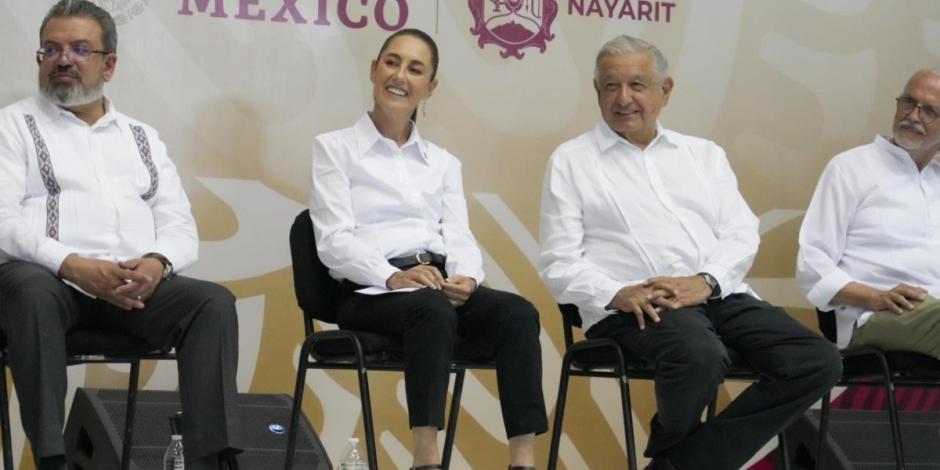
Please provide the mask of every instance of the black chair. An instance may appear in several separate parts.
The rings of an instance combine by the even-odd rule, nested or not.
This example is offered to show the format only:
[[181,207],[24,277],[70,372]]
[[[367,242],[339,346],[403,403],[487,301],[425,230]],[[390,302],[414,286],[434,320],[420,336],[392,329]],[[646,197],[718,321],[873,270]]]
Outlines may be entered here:
[[[566,403],[569,376],[611,378],[618,380],[621,398],[621,408],[624,424],[628,466],[629,470],[637,470],[637,465],[629,388],[630,379],[653,380],[655,377],[655,369],[630,352],[625,350],[614,340],[605,338],[574,341],[573,328],[582,326],[581,319],[577,306],[569,304],[559,304],[559,309],[562,315],[564,336],[566,351],[563,360],[547,469],[556,470],[563,421]],[[726,375],[725,380],[742,380],[753,381],[766,379],[749,367],[737,353],[729,349],[732,362],[732,370]],[[781,464],[785,470],[790,469],[785,433],[778,434]],[[717,390],[706,410],[707,419],[714,418],[717,406]]]
[[[370,332],[345,330],[316,331],[315,320],[331,323],[336,322],[336,306],[343,292],[341,284],[330,276],[317,254],[312,223],[308,210],[304,210],[295,219],[290,230],[290,243],[295,292],[304,317],[305,338],[300,353],[291,420],[288,430],[288,439],[285,469],[291,470],[296,440],[296,427],[300,415],[307,369],[357,370],[369,469],[378,470],[373,419],[368,381],[368,371],[403,371],[401,339]],[[493,354],[488,348],[457,339],[451,371],[456,375],[447,425],[441,466],[447,470],[450,462],[466,369],[494,369]]]
[[[126,409],[126,415],[120,461],[120,470],[130,470],[131,452],[137,396],[139,384],[140,360],[176,360],[176,355],[172,348],[155,350],[144,342],[129,335],[111,331],[96,329],[76,329],[67,334],[67,365],[97,363],[125,363],[130,365],[130,369]],[[14,470],[12,453],[11,432],[9,413],[9,402],[5,372],[7,364],[6,337],[0,332],[0,423],[2,430],[3,466],[4,470]]]
[[[905,465],[899,417],[894,391],[896,387],[940,387],[940,361],[930,356],[906,351],[883,351],[876,348],[867,347],[842,350],[843,366],[843,374],[837,386],[850,386],[854,385],[883,387],[886,393],[891,434],[896,466],[897,470],[903,470]],[[830,412],[830,396],[828,392],[822,399],[817,450],[816,468],[826,468],[822,465],[825,455],[825,443],[828,436],[828,424]],[[835,343],[837,342],[837,329],[834,311],[822,311],[817,309],[817,316],[820,330],[826,338]]]

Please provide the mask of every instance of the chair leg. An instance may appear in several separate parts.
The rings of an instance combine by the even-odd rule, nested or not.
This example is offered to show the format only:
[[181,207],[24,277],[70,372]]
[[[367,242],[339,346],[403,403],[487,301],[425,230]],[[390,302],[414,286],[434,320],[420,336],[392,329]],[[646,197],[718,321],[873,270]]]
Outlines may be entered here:
[[891,376],[890,368],[885,357],[882,353],[877,352],[876,356],[880,365],[882,373],[882,379],[887,398],[889,414],[889,418],[896,461],[896,469],[903,470],[905,465],[899,418],[895,397],[895,388]]
[[622,414],[624,423],[628,465],[629,470],[637,470],[637,462],[635,446],[633,422],[632,421],[632,407],[630,397],[629,383],[625,371],[621,369],[619,378],[620,384]]
[[893,381],[889,380],[886,382],[885,387],[887,394],[887,398],[894,451],[896,459],[896,469],[903,470],[906,467],[901,436],[901,431],[899,419],[899,415],[895,399],[895,389]]
[[455,376],[455,381],[446,432],[441,465],[443,470],[448,470],[450,463],[458,419],[463,386],[466,370],[461,368],[456,371]]
[[783,470],[791,470],[791,465],[789,456],[789,452],[788,441],[786,435],[786,428],[778,434],[778,450],[779,452],[781,465]]
[[139,383],[139,372],[140,360],[135,360],[130,363],[131,367],[129,381],[126,408],[124,438],[122,446],[121,463],[121,470],[130,470],[132,442],[134,431],[134,427],[137,395]]
[[715,393],[712,397],[707,406],[706,411],[706,420],[710,420],[714,418],[716,414],[717,406],[718,390],[716,389]]
[[9,412],[9,399],[7,391],[6,368],[6,358],[5,353],[0,352],[0,383],[0,422],[2,438],[2,446],[3,470],[14,470],[12,454],[11,431]]
[[305,389],[305,381],[308,368],[309,345],[306,341],[301,349],[299,358],[290,420],[288,430],[284,470],[288,470],[292,469],[296,443],[296,437],[300,414],[302,413],[302,402]]
[[570,354],[565,354],[563,361],[559,385],[559,389],[556,402],[554,422],[553,425],[547,470],[555,470],[557,465],[558,456],[562,426],[565,409],[569,377],[571,358]]
[[816,457],[815,468],[817,470],[824,470],[824,460],[827,446],[828,430],[828,424],[830,412],[830,400],[831,396],[828,391],[821,399],[821,406]]
[[370,469],[378,469],[377,460],[377,455],[370,395],[369,390],[367,370],[364,364],[360,363],[358,371],[361,403],[368,462]]

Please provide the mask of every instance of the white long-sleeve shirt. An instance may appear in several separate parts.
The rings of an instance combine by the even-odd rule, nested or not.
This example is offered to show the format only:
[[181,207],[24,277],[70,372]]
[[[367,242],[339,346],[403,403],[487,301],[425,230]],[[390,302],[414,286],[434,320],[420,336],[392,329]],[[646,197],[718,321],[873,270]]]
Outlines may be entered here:
[[364,114],[354,126],[316,136],[313,145],[312,170],[312,189],[309,204],[319,256],[335,279],[347,279],[359,285],[385,288],[387,279],[398,270],[386,260],[411,255],[424,250],[447,256],[445,268],[448,274],[472,277],[479,285],[483,280],[482,255],[470,230],[462,183],[460,162],[447,151],[423,139],[414,125],[408,142],[401,147],[379,133],[368,114]]
[[72,253],[85,257],[118,261],[138,257],[151,251],[166,256],[177,271],[195,262],[198,254],[198,235],[187,198],[175,168],[167,155],[165,146],[154,129],[119,112],[108,101],[106,114],[91,126],[40,96],[35,96],[0,109],[0,263],[18,259],[38,263],[56,274],[65,257]]
[[583,329],[588,329],[611,313],[606,307],[621,288],[639,284],[654,276],[687,276],[706,271],[718,280],[723,296],[753,291],[743,282],[759,246],[758,221],[738,192],[736,180],[722,149],[713,142],[658,128],[658,136],[643,150],[614,133],[604,122],[599,122],[594,129],[561,145],[551,157],[543,185],[540,226],[541,254],[539,264],[540,275],[559,303],[574,303],[580,308]]
[[940,297],[940,163],[935,158],[920,172],[908,152],[878,135],[872,143],[851,149],[834,157],[829,163],[821,176],[803,222],[799,239],[800,247],[797,264],[797,281],[810,302],[823,311],[835,309],[837,322],[837,337],[840,347],[848,346],[855,323],[864,324],[871,312],[859,307],[831,304],[833,297],[847,284],[854,281],[885,291],[903,283],[927,289],[932,296]]

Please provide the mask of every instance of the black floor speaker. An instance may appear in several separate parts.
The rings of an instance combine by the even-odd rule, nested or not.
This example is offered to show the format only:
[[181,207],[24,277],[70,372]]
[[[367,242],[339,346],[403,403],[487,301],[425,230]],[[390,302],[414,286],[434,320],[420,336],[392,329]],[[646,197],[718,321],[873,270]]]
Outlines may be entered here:
[[[887,411],[869,410],[846,410],[834,409],[830,411],[829,430],[824,458],[819,468],[825,470],[886,470],[895,468],[895,459]],[[940,412],[902,412],[900,416],[902,442],[907,470],[940,470]],[[814,468],[817,458],[817,449],[820,410],[810,410],[787,430],[789,453],[795,468]]]
[[[126,390],[78,388],[67,420],[65,435],[67,457],[73,470],[119,470],[126,408]],[[289,423],[292,402],[289,396],[282,394],[238,394],[238,406],[241,432],[245,450],[238,457],[239,470],[283,470],[287,435],[285,431]],[[162,470],[162,459],[170,440],[170,426],[168,418],[180,409],[178,391],[139,391],[137,398],[137,405],[130,470]],[[293,469],[330,470],[331,464],[321,442],[305,417],[301,414]]]

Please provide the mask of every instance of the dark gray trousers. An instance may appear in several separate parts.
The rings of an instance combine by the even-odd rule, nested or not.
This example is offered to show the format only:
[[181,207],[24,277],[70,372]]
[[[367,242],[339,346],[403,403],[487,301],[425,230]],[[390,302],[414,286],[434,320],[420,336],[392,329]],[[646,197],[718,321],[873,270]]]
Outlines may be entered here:
[[[841,374],[841,356],[830,342],[801,325],[783,310],[746,294],[737,294],[701,305],[662,313],[659,324],[647,320],[645,330],[640,331],[632,314],[619,314],[607,317],[585,333],[590,338],[612,338],[656,368],[655,385],[657,412],[652,421],[646,455],[650,457],[666,457],[680,470],[704,469],[737,470],[764,444],[791,423],[835,384]],[[731,368],[727,347],[735,350],[756,370],[768,376],[770,380],[752,384],[712,420],[701,423],[701,414]]]
[[238,331],[234,295],[218,284],[175,275],[161,284],[142,310],[125,311],[103,301],[91,298],[64,283],[49,271],[33,263],[17,261],[0,265],[0,326],[6,334],[10,367],[20,403],[23,426],[37,459],[63,454],[64,401],[67,389],[65,333],[78,326],[115,330],[129,334],[144,341],[155,349],[171,345],[176,347],[187,460],[196,460],[226,449],[237,449],[236,375],[238,347]]
[[508,437],[532,433],[544,433],[548,428],[541,382],[541,352],[539,340],[540,330],[538,312],[530,302],[517,295],[480,286],[462,307],[454,308],[442,293],[426,288],[410,292],[374,296],[351,293],[343,300],[338,311],[338,323],[342,328],[376,332],[403,338],[405,380],[410,426],[430,426],[443,427],[450,366],[456,336],[491,346],[495,354],[497,380],[502,414]]

